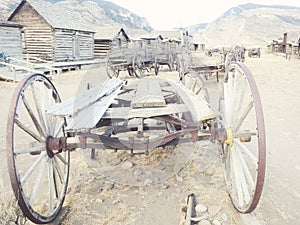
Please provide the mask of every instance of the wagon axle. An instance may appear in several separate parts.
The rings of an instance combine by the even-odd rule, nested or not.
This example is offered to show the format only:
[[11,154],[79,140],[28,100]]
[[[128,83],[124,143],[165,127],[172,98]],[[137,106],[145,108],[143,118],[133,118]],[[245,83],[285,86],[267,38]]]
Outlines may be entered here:
[[50,158],[53,158],[55,154],[61,153],[62,151],[66,151],[67,147],[67,138],[65,137],[56,137],[48,136],[48,137],[46,141],[46,149],[47,153]]

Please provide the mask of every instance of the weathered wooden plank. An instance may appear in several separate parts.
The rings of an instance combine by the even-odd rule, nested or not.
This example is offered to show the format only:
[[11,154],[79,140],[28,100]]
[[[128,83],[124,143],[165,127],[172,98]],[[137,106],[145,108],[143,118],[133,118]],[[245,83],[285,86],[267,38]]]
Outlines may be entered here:
[[145,78],[138,82],[137,89],[131,103],[131,107],[134,108],[155,107],[159,107],[166,106],[166,103],[164,98],[162,92],[159,81],[159,79]]
[[189,108],[184,104],[169,104],[167,105],[162,107],[158,107],[152,108],[153,107],[147,108],[138,108],[124,107],[108,108],[102,118],[111,119],[123,119],[142,118],[146,118],[155,117],[174,114],[179,113],[189,112]]
[[73,117],[85,108],[93,104],[98,101],[104,96],[108,95],[121,86],[123,82],[119,79],[115,78],[108,80],[101,85],[90,89],[85,92],[81,95],[75,96],[61,103],[59,103],[52,107],[46,110],[47,112],[48,113],[57,116],[69,116]]
[[121,87],[122,86],[118,86],[115,90],[114,88],[111,93],[102,97],[98,100],[92,104],[89,105],[78,112],[73,118],[73,119],[66,129],[69,130],[83,129],[87,129],[94,128],[99,121],[103,116],[107,109],[111,104],[114,100],[120,91]]

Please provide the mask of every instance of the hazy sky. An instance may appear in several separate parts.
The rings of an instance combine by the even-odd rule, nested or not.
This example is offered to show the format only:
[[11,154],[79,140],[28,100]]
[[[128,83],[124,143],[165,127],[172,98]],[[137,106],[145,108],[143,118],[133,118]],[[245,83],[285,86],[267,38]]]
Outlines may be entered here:
[[300,0],[204,0],[135,0],[109,0],[135,13],[140,16],[147,18],[151,26],[155,29],[161,30],[166,29],[170,29],[187,26],[199,23],[205,23],[210,22],[216,19],[226,11],[232,7],[251,2],[252,3],[268,5],[287,5],[300,7]]

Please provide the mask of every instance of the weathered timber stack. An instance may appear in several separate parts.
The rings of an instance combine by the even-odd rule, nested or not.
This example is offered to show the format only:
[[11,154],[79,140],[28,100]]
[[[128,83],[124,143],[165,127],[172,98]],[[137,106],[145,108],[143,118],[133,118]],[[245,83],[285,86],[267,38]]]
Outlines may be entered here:
[[38,2],[31,0],[23,0],[17,7],[7,20],[23,25],[24,37],[24,54],[30,57],[34,57],[52,61],[86,60],[93,59],[94,57],[94,32],[88,28],[84,21],[81,21],[80,18],[71,11],[62,9],[62,8],[47,2]]

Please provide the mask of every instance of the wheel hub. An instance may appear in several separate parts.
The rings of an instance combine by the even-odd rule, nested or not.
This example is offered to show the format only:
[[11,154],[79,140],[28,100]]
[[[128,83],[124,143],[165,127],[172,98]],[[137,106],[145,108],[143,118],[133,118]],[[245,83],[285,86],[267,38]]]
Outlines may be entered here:
[[54,157],[54,155],[59,153],[66,149],[67,145],[67,138],[65,137],[56,137],[48,136],[46,142],[46,149],[47,153],[50,158]]
[[223,142],[226,144],[230,146],[231,148],[233,144],[233,132],[232,128],[228,128],[230,129],[226,129],[226,137],[227,137],[225,141]]

